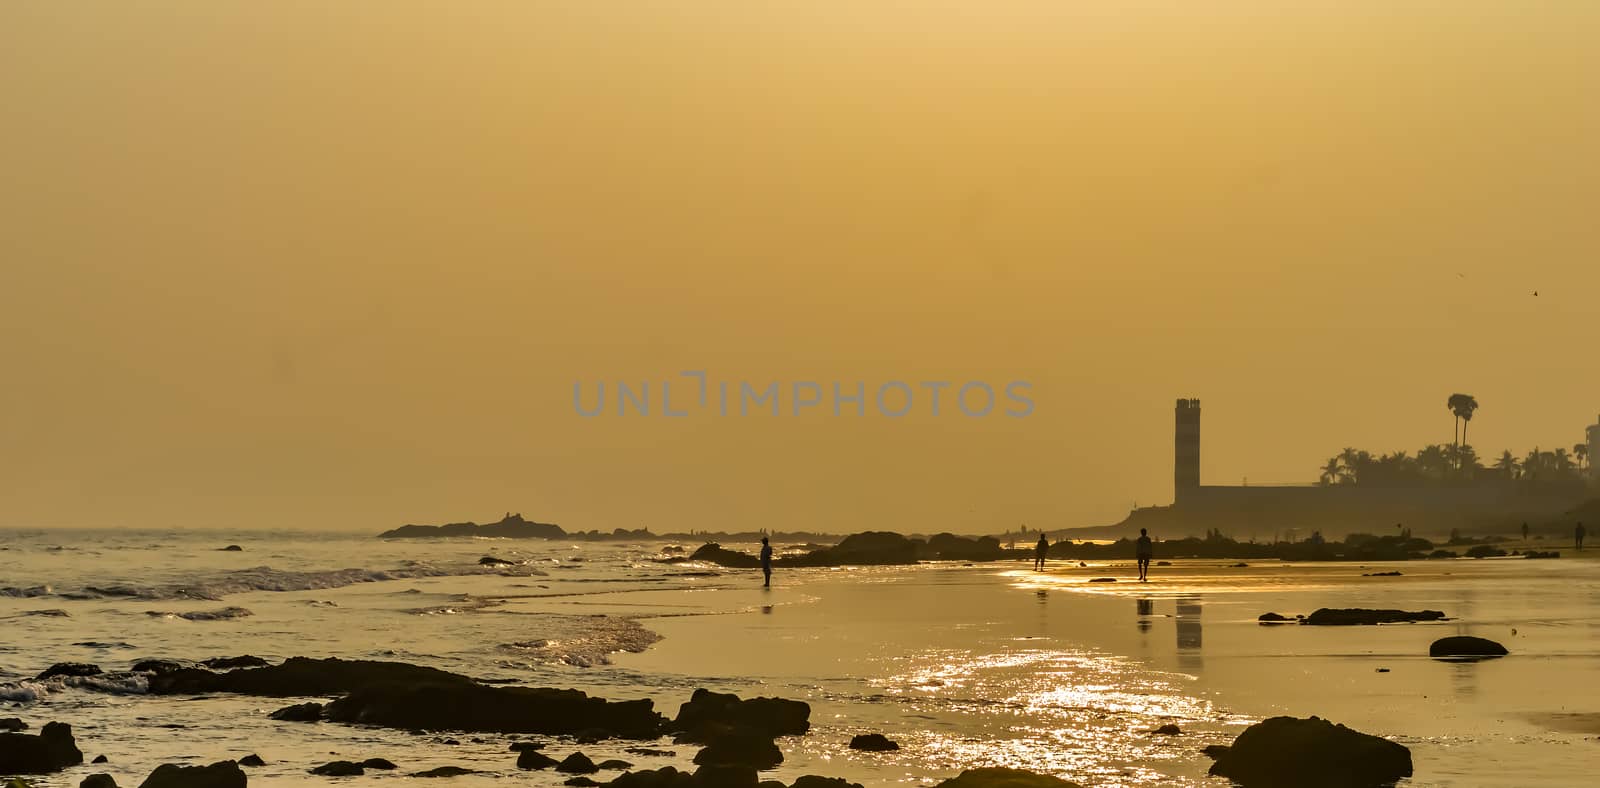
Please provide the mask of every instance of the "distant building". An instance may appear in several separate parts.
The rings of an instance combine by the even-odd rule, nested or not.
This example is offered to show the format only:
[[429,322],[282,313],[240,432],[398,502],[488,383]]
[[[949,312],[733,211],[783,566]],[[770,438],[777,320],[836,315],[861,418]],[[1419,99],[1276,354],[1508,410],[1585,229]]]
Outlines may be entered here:
[[1174,501],[1181,503],[1200,487],[1200,399],[1177,399],[1175,408]]
[[[1137,510],[1121,526],[1136,526],[1135,519],[1156,517],[1151,526],[1195,534],[1214,528],[1233,534],[1270,534],[1282,529],[1321,529],[1336,533],[1359,530],[1391,532],[1397,524],[1433,527],[1543,519],[1566,512],[1585,498],[1581,483],[1532,487],[1507,480],[1481,480],[1470,485],[1384,486],[1349,484],[1313,484],[1240,486],[1204,485],[1201,481],[1201,411],[1199,399],[1176,399],[1174,437],[1174,506]],[[1600,425],[1587,427],[1592,479],[1600,484],[1600,473],[1593,470],[1593,461],[1600,456]]]
[[1595,464],[1597,459],[1600,459],[1600,417],[1597,417],[1597,423],[1588,427],[1586,433],[1588,449],[1587,462],[1591,483],[1600,485],[1600,471]]

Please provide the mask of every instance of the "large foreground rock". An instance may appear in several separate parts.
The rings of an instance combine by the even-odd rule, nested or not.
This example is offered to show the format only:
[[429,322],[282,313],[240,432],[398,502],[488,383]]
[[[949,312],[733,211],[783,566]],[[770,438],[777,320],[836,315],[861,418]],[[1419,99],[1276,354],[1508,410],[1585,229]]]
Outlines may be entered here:
[[1072,783],[1053,776],[1006,768],[981,768],[964,771],[957,777],[938,784],[937,788],[1081,788],[1076,783]]
[[76,745],[70,725],[58,722],[52,722],[44,725],[39,734],[7,733],[0,734],[0,774],[42,774],[54,772],[83,763],[83,755]]
[[612,702],[570,689],[498,687],[452,681],[438,684],[383,684],[366,686],[326,705],[323,718],[328,721],[408,729],[561,735],[596,734],[619,738],[657,739],[665,721],[655,710],[650,699]]
[[1439,611],[1409,611],[1382,609],[1335,609],[1321,608],[1305,618],[1302,623],[1309,625],[1369,625],[1444,620],[1445,614]]
[[292,657],[280,665],[238,669],[220,673],[204,669],[188,667],[153,675],[150,680],[150,694],[195,694],[221,692],[273,697],[324,696],[341,694],[377,684],[438,684],[477,685],[471,678],[428,667],[393,662]]
[[1388,785],[1413,773],[1411,754],[1406,747],[1383,738],[1358,732],[1316,717],[1309,718],[1275,717],[1248,727],[1226,751],[1220,751],[1210,771],[1211,775],[1227,777],[1246,788],[1275,788],[1279,786],[1300,786],[1304,788],[1365,788]]
[[1435,640],[1430,646],[1430,657],[1443,657],[1476,658],[1507,656],[1510,652],[1500,643],[1483,638],[1468,636],[1453,636]]
[[156,768],[138,788],[246,788],[247,778],[236,762],[230,760],[214,763],[207,766],[184,766],[173,764],[164,764]]
[[686,742],[706,742],[716,736],[729,731],[739,731],[763,736],[769,739],[788,735],[802,735],[809,730],[809,704],[800,701],[762,697],[741,700],[736,694],[715,692],[702,688],[695,690],[689,701],[681,705],[677,716],[669,728],[678,735],[678,740]]

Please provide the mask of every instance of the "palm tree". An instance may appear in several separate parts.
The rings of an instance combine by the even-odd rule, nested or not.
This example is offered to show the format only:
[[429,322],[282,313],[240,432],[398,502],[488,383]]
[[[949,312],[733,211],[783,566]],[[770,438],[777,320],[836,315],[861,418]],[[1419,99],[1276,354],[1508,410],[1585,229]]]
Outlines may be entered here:
[[1358,483],[1360,457],[1362,453],[1352,447],[1345,447],[1338,457],[1341,464],[1339,477],[1341,483]]
[[1338,482],[1341,477],[1341,467],[1339,457],[1333,457],[1328,460],[1321,470],[1320,481],[1320,485],[1327,486]]
[[1493,467],[1500,471],[1503,476],[1507,479],[1514,479],[1520,463],[1510,450],[1505,450]]
[[1557,448],[1553,453],[1554,469],[1561,475],[1567,475],[1573,470],[1574,466],[1572,459],[1565,448]]
[[1457,449],[1466,441],[1467,426],[1472,418],[1474,411],[1479,407],[1475,398],[1470,395],[1457,393],[1450,396],[1447,401],[1447,408],[1451,410],[1456,418],[1459,426],[1456,442]]
[[1573,446],[1573,454],[1577,460],[1579,470],[1581,471],[1588,467],[1589,452],[1589,448],[1587,444],[1580,443]]

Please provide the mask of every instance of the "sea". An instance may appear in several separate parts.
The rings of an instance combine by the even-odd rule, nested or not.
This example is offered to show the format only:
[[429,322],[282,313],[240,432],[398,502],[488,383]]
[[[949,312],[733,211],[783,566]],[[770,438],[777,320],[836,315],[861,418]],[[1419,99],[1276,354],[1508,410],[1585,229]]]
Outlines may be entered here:
[[[1057,775],[1085,786],[1227,786],[1209,775],[1206,745],[1230,743],[1247,725],[1275,715],[1318,716],[1409,746],[1417,769],[1408,786],[1594,786],[1600,774],[1600,556],[1569,554],[1557,560],[1459,559],[1360,565],[1170,559],[1139,584],[1131,562],[1054,561],[1040,573],[1028,561],[780,570],[766,589],[758,572],[662,559],[686,556],[700,545],[681,541],[594,542],[460,538],[382,539],[369,534],[296,531],[0,530],[0,717],[69,722],[86,757],[108,760],[29,780],[36,786],[73,786],[95,771],[135,786],[160,763],[200,764],[257,753],[268,765],[250,770],[251,785],[320,785],[351,780],[409,781],[408,774],[449,764],[477,772],[443,781],[458,786],[561,786],[566,775],[518,770],[509,744],[531,737],[397,730],[268,719],[289,700],[228,695],[152,696],[130,664],[149,657],[196,660],[249,654],[276,661],[293,656],[388,660],[427,665],[503,684],[577,688],[612,700],[647,698],[670,717],[696,688],[803,700],[812,705],[812,732],[779,740],[785,762],[764,777],[788,781],[805,774],[843,777],[866,786],[930,786],[975,766],[1007,766]],[[1355,627],[1263,626],[1260,613],[1307,614],[1322,606],[1443,610],[1445,622]],[[669,741],[578,743],[548,738],[545,753],[691,769],[695,748]],[[1474,634],[1504,643],[1512,655],[1482,662],[1444,662],[1427,657],[1434,638]],[[374,758],[393,760],[398,770],[339,780],[308,774],[319,763]],[[35,679],[59,662],[92,662],[106,671],[97,677]],[[848,741],[860,733],[882,733],[901,746],[888,754],[853,751]]]

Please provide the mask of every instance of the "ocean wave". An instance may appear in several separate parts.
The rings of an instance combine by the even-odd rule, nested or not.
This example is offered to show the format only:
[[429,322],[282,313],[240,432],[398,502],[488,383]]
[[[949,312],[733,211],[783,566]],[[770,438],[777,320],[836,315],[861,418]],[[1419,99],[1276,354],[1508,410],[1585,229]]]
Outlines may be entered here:
[[109,694],[129,695],[134,694],[147,694],[149,689],[149,675],[125,671],[87,676],[57,676],[43,680],[26,679],[12,682],[0,683],[0,701],[24,703],[37,702],[57,693],[70,689],[78,689]]
[[619,652],[642,652],[663,638],[634,619],[607,615],[579,616],[539,614],[538,618],[541,626],[547,630],[547,638],[502,644],[499,648],[503,651],[526,656],[542,663],[556,663],[582,667],[611,664],[610,655]]
[[147,615],[154,617],[182,619],[192,621],[213,621],[237,619],[254,615],[252,611],[239,607],[229,607],[218,610],[210,611],[171,612],[153,611],[147,611]]
[[219,601],[230,595],[260,591],[282,592],[331,589],[364,583],[409,579],[482,575],[513,577],[546,576],[544,571],[524,565],[443,567],[417,563],[393,569],[369,569],[355,568],[313,571],[286,571],[264,566],[197,578],[191,582],[145,586],[122,584],[86,586],[80,590],[56,592],[48,585],[19,588],[14,587],[0,588],[0,596],[27,598],[55,595],[72,600],[115,599]]

